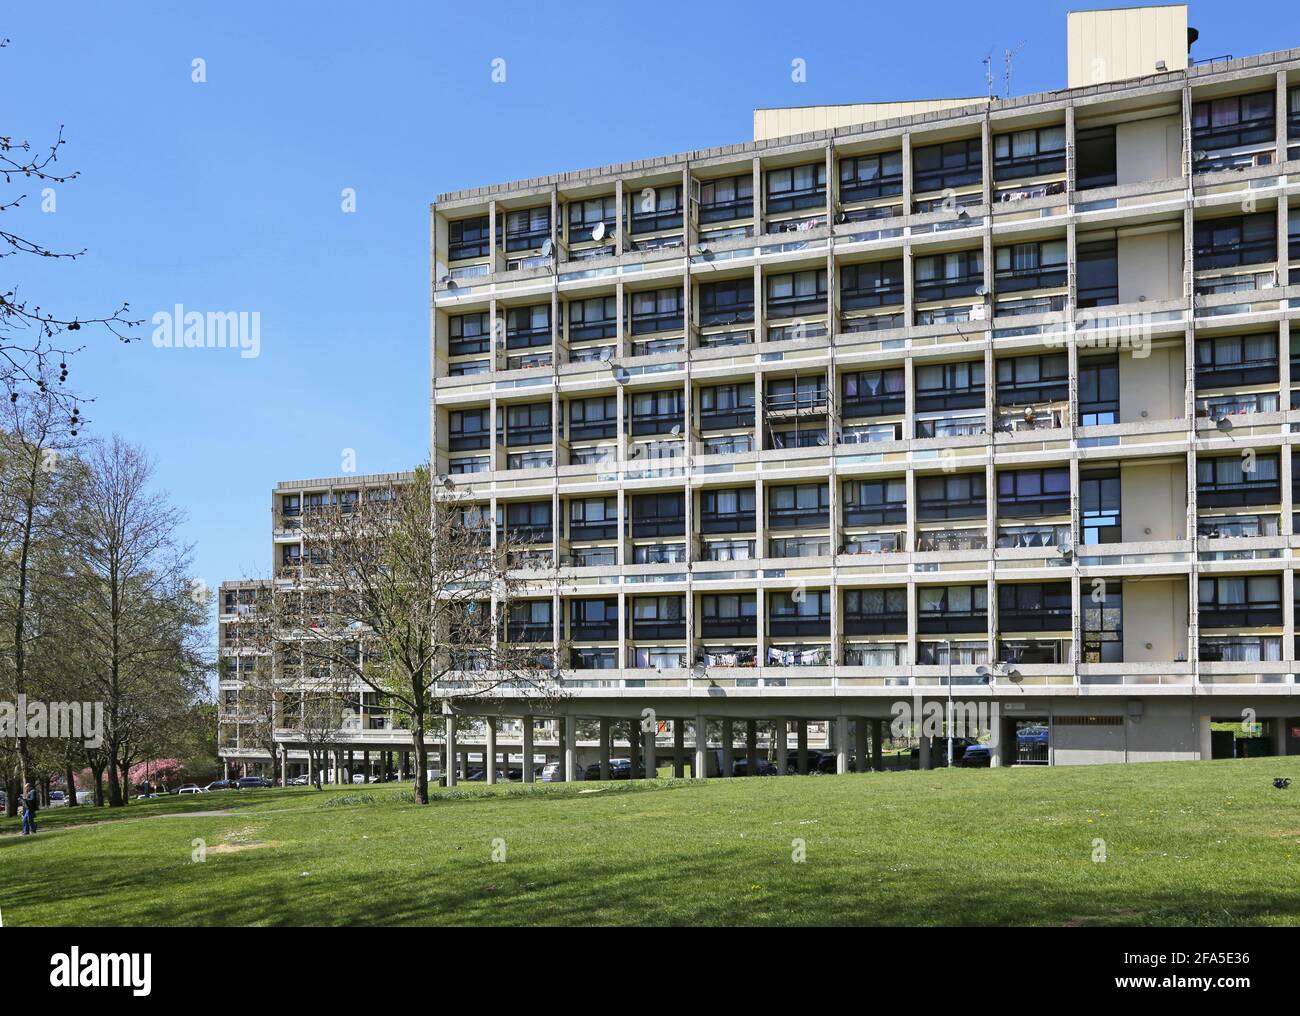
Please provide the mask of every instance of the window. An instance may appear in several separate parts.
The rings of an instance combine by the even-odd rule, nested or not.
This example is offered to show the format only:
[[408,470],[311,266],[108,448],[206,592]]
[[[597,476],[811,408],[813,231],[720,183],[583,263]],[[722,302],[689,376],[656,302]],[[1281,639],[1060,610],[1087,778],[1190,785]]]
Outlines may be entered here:
[[1276,236],[1276,215],[1271,212],[1198,221],[1194,225],[1194,266],[1196,270],[1223,268],[1275,261],[1277,257]]
[[745,594],[729,594],[705,595],[700,598],[701,618],[701,632],[704,637],[751,637],[755,635],[757,614],[755,593]]
[[1107,583],[1105,596],[1099,601],[1090,596],[1086,597],[1082,607],[1083,663],[1117,663],[1123,661],[1123,626],[1122,589],[1119,583]]
[[906,481],[901,478],[874,480],[851,480],[844,483],[844,525],[879,525],[906,522]]
[[507,348],[514,349],[549,345],[551,341],[551,308],[548,303],[531,307],[511,308],[506,312],[506,328]]
[[1110,425],[1118,422],[1119,382],[1118,357],[1113,356],[1082,358],[1079,367],[1079,394],[1080,426]]
[[614,539],[617,535],[618,511],[618,502],[616,497],[598,497],[571,501],[569,505],[569,535],[576,539]]
[[1118,267],[1117,244],[1115,240],[1092,242],[1077,245],[1077,307],[1090,308],[1118,304]]
[[539,501],[537,502],[522,502],[498,505],[497,512],[497,525],[499,534],[507,533],[518,540],[526,542],[533,540],[549,541],[552,534],[551,501]]
[[915,260],[915,273],[916,283],[915,298],[918,302],[942,300],[974,295],[984,284],[983,254],[978,250],[972,250],[920,257]]
[[454,451],[474,450],[488,448],[490,439],[489,410],[485,408],[449,412],[449,450]]
[[633,537],[648,537],[680,535],[685,531],[685,514],[684,493],[679,491],[674,493],[634,495],[631,499],[630,522]]
[[1120,475],[1117,470],[1100,473],[1091,473],[1080,476],[1081,537],[1084,545],[1095,545],[1121,542],[1120,510],[1121,506],[1121,494]]
[[1270,145],[1275,142],[1275,95],[1271,90],[1240,96],[1233,96],[1193,103],[1191,113],[1194,152],[1209,152],[1249,146]]
[[705,534],[751,532],[755,529],[756,497],[753,487],[716,490],[703,490],[700,494],[700,531]]
[[949,586],[921,587],[917,589],[919,615],[984,616],[987,610],[987,587],[983,585],[967,585],[965,586]]
[[774,319],[827,314],[827,274],[825,269],[770,276],[766,283],[768,317]]
[[998,484],[998,510],[1001,517],[1014,518],[1069,514],[1070,472],[1068,468],[1006,470],[997,474]]
[[995,250],[995,281],[998,294],[1045,288],[1063,288],[1067,281],[1067,244],[1065,239],[1000,247]]
[[1025,130],[994,137],[994,179],[998,181],[1019,179],[1065,172],[1065,160],[1066,142],[1064,125]]
[[794,211],[812,207],[825,208],[826,168],[824,161],[794,168],[768,170],[766,176],[766,209],[769,214]]
[[1280,503],[1279,461],[1277,455],[1240,455],[1215,458],[1197,458],[1197,489],[1198,507],[1230,507],[1248,505],[1268,505]]
[[908,617],[907,589],[902,587],[855,589],[845,590],[843,595],[844,611],[844,633],[849,634],[903,634],[907,633]]
[[575,342],[615,337],[617,333],[617,302],[615,296],[607,296],[573,301],[568,304],[569,325],[568,334],[570,341]]
[[844,265],[839,269],[840,279],[840,310],[846,311],[902,304],[904,288],[903,260]]
[[776,636],[809,636],[828,635],[832,602],[830,590],[806,590],[798,593],[772,592],[768,599],[769,633]]
[[710,223],[753,217],[753,174],[743,174],[732,177],[702,182],[700,186],[700,199],[699,222]]
[[569,436],[571,440],[584,440],[614,437],[617,432],[617,397],[610,395],[575,400],[569,403]]
[[450,260],[462,260],[472,258],[485,257],[489,254],[490,232],[488,215],[483,215],[468,219],[449,222],[448,256]]
[[634,634],[639,638],[685,638],[684,597],[679,596],[639,597],[633,599],[632,611]]
[[769,411],[799,409],[824,408],[827,400],[827,385],[825,375],[818,374],[810,377],[782,378],[769,380],[766,385],[765,406]]
[[1275,334],[1265,333],[1243,336],[1227,336],[1212,338],[1198,338],[1196,345],[1196,378],[1198,386],[1208,387],[1276,383],[1278,379],[1278,339]]
[[570,635],[577,640],[600,639],[618,639],[618,626],[619,618],[617,598],[604,598],[600,599],[577,599],[569,601]]
[[882,370],[864,371],[844,375],[841,379],[842,407],[845,417],[879,416],[903,413],[905,402],[905,372],[903,368],[890,368]]
[[684,392],[680,389],[669,389],[661,391],[638,393],[632,398],[631,433],[635,435],[661,433],[667,432],[674,426],[683,427],[685,421],[684,404]]
[[986,399],[984,366],[983,361],[969,361],[955,363],[918,365],[914,371],[916,390],[916,410],[921,411],[932,411],[954,409],[983,408]]
[[844,202],[864,201],[903,194],[902,151],[881,154],[842,158],[839,162],[839,199]]
[[979,137],[967,140],[950,142],[915,149],[912,154],[913,168],[913,189],[917,194],[978,184],[982,181],[982,147]]
[[1072,596],[1070,582],[1038,583],[1004,584],[998,587],[999,628],[1003,631],[1070,630],[1072,626]]
[[682,226],[681,197],[680,184],[655,188],[648,187],[630,196],[631,218],[631,233],[636,234],[653,233]]
[[669,288],[653,291],[632,293],[630,328],[633,335],[681,329],[683,325],[682,292],[681,288]]
[[1076,131],[1076,189],[1083,190],[1113,186],[1117,184],[1116,128],[1112,125]]
[[517,640],[530,641],[551,639],[552,607],[552,600],[512,601],[508,606],[508,637]]
[[507,252],[527,250],[539,248],[550,238],[550,206],[540,206],[532,209],[507,212],[504,217],[504,230],[505,248]]
[[701,426],[705,428],[722,429],[754,426],[754,384],[748,383],[713,386],[701,389],[700,396]]
[[749,277],[702,284],[700,288],[700,325],[705,326],[752,322],[754,317],[754,300],[753,279]]
[[571,242],[581,242],[593,239],[592,230],[599,224],[604,224],[609,233],[617,227],[617,202],[614,196],[609,196],[572,202],[568,207],[568,216],[569,238]]
[[769,527],[775,529],[810,527],[824,527],[829,523],[830,488],[825,484],[801,484],[770,488],[768,493]]
[[449,317],[449,342],[448,355],[453,357],[488,352],[490,348],[491,334],[488,320],[489,316],[487,312]]
[[1235,628],[1276,626],[1282,624],[1281,583],[1277,575],[1202,577],[1198,585],[1198,608],[1201,627],[1226,627]]
[[916,483],[919,518],[926,519],[982,518],[985,514],[985,477],[983,473],[963,473],[951,475],[918,476]]
[[1065,401],[1068,397],[1068,354],[1055,353],[1002,359],[997,361],[997,403],[1003,406],[1013,406],[1047,402]]
[[511,406],[506,409],[506,447],[545,444],[551,443],[551,403],[536,403],[522,406]]

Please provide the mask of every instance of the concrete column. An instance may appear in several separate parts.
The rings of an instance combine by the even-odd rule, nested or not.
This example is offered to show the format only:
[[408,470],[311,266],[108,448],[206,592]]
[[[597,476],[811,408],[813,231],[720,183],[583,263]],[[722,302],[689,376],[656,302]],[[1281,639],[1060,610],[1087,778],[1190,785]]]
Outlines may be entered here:
[[557,721],[561,745],[564,777],[565,782],[573,782],[576,778],[576,720],[571,717],[561,717]]
[[608,781],[610,777],[610,721],[607,717],[599,719],[600,759],[599,763],[600,767],[599,776],[601,781]]
[[1287,736],[1289,723],[1287,717],[1277,717],[1272,720],[1273,728],[1274,752],[1275,756],[1287,756]]
[[787,775],[788,757],[788,721],[785,717],[775,721],[776,763],[778,775],[783,776]]
[[522,783],[534,783],[533,771],[534,765],[533,761],[534,749],[534,719],[532,715],[527,715],[522,718]]
[[797,744],[797,772],[802,775],[806,775],[808,771],[807,726],[807,720],[799,718],[796,722]]
[[445,751],[446,763],[444,767],[444,773],[447,787],[452,787],[456,784],[457,776],[457,757],[456,744],[457,724],[455,714],[448,713],[445,717]]
[[747,776],[754,776],[758,774],[757,724],[757,720],[747,720],[746,725],[746,748]]
[[733,721],[725,718],[722,723],[722,738],[721,775],[729,778],[733,775],[734,765],[734,756],[733,752],[734,738]]
[[485,721],[485,780],[487,784],[496,784],[497,757],[496,734],[496,718],[488,717]]
[[673,763],[673,773],[675,778],[680,779],[684,778],[685,764],[685,720],[679,717],[673,720],[674,732]]
[[885,720],[871,720],[871,768],[878,772],[885,768]]
[[919,740],[919,769],[924,770],[928,770],[932,768],[931,750],[931,740],[929,736],[925,735],[920,735]]
[[863,773],[868,771],[867,750],[867,719],[860,716],[854,719],[854,772]]
[[641,753],[641,739],[639,721],[633,719],[628,721],[629,748],[632,778],[637,778],[642,772],[640,757]]
[[372,774],[371,769],[371,764],[370,751],[366,749],[363,753],[363,764],[366,783],[368,783]]
[[694,779],[707,779],[707,721],[704,716],[700,715],[695,718],[694,729],[694,758],[692,775]]
[[848,744],[849,740],[848,717],[842,714],[836,718],[835,744],[836,752],[836,773],[842,775],[848,773]]
[[1200,755],[1201,760],[1212,760],[1212,736],[1211,727],[1212,717],[1208,715],[1201,715],[1198,719],[1198,728]]
[[644,775],[645,779],[657,779],[657,747],[656,743],[657,729],[657,720],[650,720],[649,729],[643,732]]

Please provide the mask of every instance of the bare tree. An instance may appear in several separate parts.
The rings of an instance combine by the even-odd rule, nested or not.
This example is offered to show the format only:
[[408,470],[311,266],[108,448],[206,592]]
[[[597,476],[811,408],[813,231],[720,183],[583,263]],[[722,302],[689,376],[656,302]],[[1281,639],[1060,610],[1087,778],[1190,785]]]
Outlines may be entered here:
[[415,800],[427,804],[427,737],[431,718],[478,701],[495,699],[505,691],[524,698],[551,699],[558,694],[552,638],[534,642],[535,630],[518,622],[516,606],[532,596],[551,596],[518,568],[531,553],[528,543],[503,530],[493,542],[488,519],[478,507],[434,495],[430,469],[421,466],[410,484],[366,490],[309,512],[302,518],[303,559],[299,581],[274,583],[269,637],[275,645],[297,647],[305,668],[325,668],[378,695],[386,706],[402,713],[409,726],[416,765]]
[[66,609],[79,629],[80,668],[88,699],[103,700],[110,807],[124,804],[130,789],[124,786],[131,765],[169,744],[169,733],[203,691],[207,662],[203,654],[203,632],[207,619],[206,592],[188,577],[189,552],[175,537],[183,516],[165,497],[150,490],[152,467],[144,452],[114,436],[111,440],[92,442],[85,457],[86,473],[80,508],[67,537]]
[[[72,336],[88,327],[107,332],[123,343],[132,341],[129,331],[141,323],[130,319],[130,306],[125,302],[107,315],[81,317],[41,306],[20,295],[17,286],[0,286],[0,382],[13,403],[25,392],[35,391],[52,397],[61,407],[74,431],[81,421],[80,398],[63,388],[68,375],[68,360],[80,347]],[[60,151],[65,144],[61,125],[52,143],[38,147],[0,131],[0,180],[7,186],[40,186],[42,203],[57,199],[54,186],[72,183],[80,174],[56,170]],[[17,254],[41,258],[74,261],[86,251],[60,251],[0,225],[0,259]],[[20,208],[29,195],[25,193],[0,194],[0,215]],[[0,49],[7,47],[9,40],[0,38]]]

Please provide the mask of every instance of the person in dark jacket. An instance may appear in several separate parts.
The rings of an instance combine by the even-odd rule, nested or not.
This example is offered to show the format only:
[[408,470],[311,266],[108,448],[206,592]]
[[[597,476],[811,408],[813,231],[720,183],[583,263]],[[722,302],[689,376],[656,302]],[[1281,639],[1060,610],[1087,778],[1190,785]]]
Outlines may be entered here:
[[39,793],[30,782],[25,787],[25,791],[21,801],[23,807],[22,830],[23,835],[33,834],[37,831],[35,821],[36,814],[39,809]]

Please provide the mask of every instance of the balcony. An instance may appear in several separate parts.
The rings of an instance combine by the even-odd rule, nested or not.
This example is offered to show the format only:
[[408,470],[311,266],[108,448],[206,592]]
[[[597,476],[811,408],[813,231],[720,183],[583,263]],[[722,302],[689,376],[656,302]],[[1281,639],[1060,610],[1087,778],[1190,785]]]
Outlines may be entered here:
[[769,541],[769,557],[776,559],[829,557],[831,553],[830,537],[822,536],[820,537],[801,537],[773,539]]
[[684,619],[671,620],[641,619],[633,617],[633,637],[637,640],[650,640],[654,641],[676,639],[684,639],[686,635],[686,624]]
[[846,642],[843,647],[843,663],[847,666],[881,667],[894,666],[906,666],[908,661],[907,642],[853,643]]
[[1279,395],[1275,392],[1241,395],[1228,395],[1196,398],[1196,411],[1197,418],[1219,420],[1227,417],[1278,412],[1280,407]]
[[700,621],[700,633],[702,638],[756,638],[757,620],[755,616],[724,617],[703,615]]
[[904,610],[896,612],[883,611],[879,613],[865,614],[846,614],[843,620],[843,630],[845,634],[856,635],[903,635],[907,633],[908,621],[907,612]]
[[795,508],[781,509],[769,507],[767,527],[774,530],[829,528],[829,507]]
[[629,523],[630,535],[635,539],[683,535],[685,531],[685,515],[681,514],[636,518],[632,518]]
[[983,519],[986,515],[986,497],[947,499],[940,501],[921,500],[918,509],[918,518],[927,521],[969,519]]
[[921,552],[945,552],[983,550],[987,549],[987,533],[982,529],[923,531],[917,535],[917,550]]
[[1070,631],[1072,627],[1072,615],[1070,606],[1040,606],[1032,609],[1018,608],[1000,608],[998,614],[999,631],[1019,632],[1024,631]]
[[881,526],[895,524],[906,524],[907,512],[906,504],[854,504],[846,502],[843,512],[843,522],[845,526]]
[[569,635],[570,640],[577,642],[617,641],[620,637],[619,626],[616,619],[602,622],[570,622]]
[[700,523],[700,532],[707,535],[738,533],[751,533],[755,531],[756,517],[756,511],[751,511],[713,514],[708,512],[702,512]]
[[815,614],[797,616],[769,614],[767,626],[767,635],[777,637],[792,637],[805,638],[828,637],[830,633],[830,614]]
[[1072,639],[1029,639],[1027,640],[999,640],[998,645],[999,662],[1017,665],[1046,665],[1070,663]]
[[1198,508],[1222,508],[1271,505],[1281,504],[1280,482],[1277,478],[1271,479],[1250,480],[1233,483],[1198,484],[1197,493]]
[[865,555],[900,552],[904,549],[904,534],[897,532],[889,532],[846,536],[845,544],[838,549],[841,554],[854,555]]
[[917,303],[937,302],[980,295],[985,283],[982,267],[973,271],[939,278],[915,279],[914,298]]
[[840,445],[863,445],[896,441],[903,439],[903,426],[902,422],[842,427],[837,438]]
[[1228,604],[1201,602],[1198,608],[1198,621],[1201,628],[1225,628],[1234,629],[1268,627],[1280,627],[1284,621],[1281,601],[1250,601],[1237,604]]
[[553,642],[553,629],[550,621],[540,622],[518,622],[511,620],[506,627],[506,640],[513,643],[528,642]]
[[1282,660],[1282,636],[1201,636],[1198,640],[1198,658],[1200,662],[1248,663],[1278,662]]
[[675,432],[681,433],[685,426],[685,411],[679,408],[674,410],[666,412],[638,414],[634,412],[630,423],[632,436],[657,435],[667,434]]
[[1067,524],[1057,525],[1026,525],[999,527],[997,545],[998,549],[1053,549],[1070,541],[1072,528]]
[[921,610],[918,614],[918,634],[935,634],[987,632],[988,622],[987,610],[982,609],[975,610],[957,611],[953,610],[935,611]]
[[1279,518],[1275,515],[1232,515],[1232,516],[1213,518],[1201,518],[1197,520],[1197,538],[1221,539],[1276,536],[1280,534]]
[[966,414],[929,418],[918,418],[915,422],[917,439],[945,438],[974,436],[986,433],[986,423],[984,415]]

